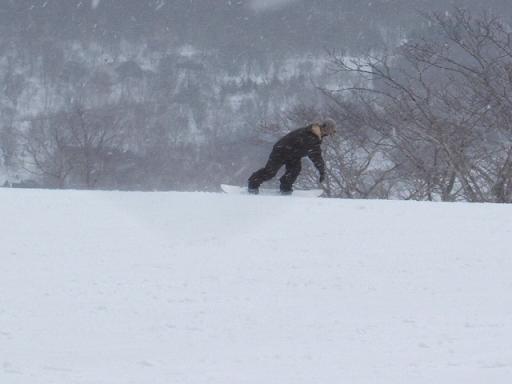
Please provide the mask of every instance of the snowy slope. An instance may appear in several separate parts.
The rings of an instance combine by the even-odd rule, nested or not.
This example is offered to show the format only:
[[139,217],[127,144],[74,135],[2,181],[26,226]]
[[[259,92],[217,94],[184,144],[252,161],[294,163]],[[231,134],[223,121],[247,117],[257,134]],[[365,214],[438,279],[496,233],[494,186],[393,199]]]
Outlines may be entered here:
[[0,189],[0,384],[249,383],[253,384],[342,383],[512,383],[512,206],[338,200],[189,193],[138,193],[12,190]]

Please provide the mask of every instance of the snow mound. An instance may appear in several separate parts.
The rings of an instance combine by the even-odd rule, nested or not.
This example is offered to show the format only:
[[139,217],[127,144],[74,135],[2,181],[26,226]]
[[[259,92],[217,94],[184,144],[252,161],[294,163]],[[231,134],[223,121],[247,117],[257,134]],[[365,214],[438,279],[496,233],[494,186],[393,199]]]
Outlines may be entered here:
[[391,383],[507,383],[512,377],[512,262],[510,246],[512,235],[512,206],[498,205],[328,200],[193,193],[138,193],[16,190],[0,189],[1,234],[0,295],[0,382],[12,384],[241,383]]

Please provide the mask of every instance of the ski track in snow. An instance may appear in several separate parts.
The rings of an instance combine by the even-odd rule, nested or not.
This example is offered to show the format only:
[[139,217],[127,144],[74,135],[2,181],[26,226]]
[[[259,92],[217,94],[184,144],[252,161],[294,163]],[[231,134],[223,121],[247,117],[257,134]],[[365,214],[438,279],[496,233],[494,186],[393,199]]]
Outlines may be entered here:
[[507,383],[512,381],[512,263],[510,243],[512,236],[512,206],[501,205],[310,199],[193,193],[139,193],[20,190],[0,189],[1,234],[0,293],[0,384],[249,383],[394,383]]

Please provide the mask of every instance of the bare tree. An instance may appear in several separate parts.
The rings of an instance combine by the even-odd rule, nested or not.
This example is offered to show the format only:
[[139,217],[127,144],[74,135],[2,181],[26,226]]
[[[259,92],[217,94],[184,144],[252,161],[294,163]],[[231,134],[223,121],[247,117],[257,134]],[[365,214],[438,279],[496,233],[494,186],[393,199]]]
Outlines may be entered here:
[[30,122],[30,126],[27,132],[22,134],[24,159],[26,159],[24,168],[29,172],[45,180],[46,185],[59,188],[63,188],[67,186],[67,180],[74,167],[74,163],[69,143],[70,136],[66,129],[63,116],[59,116],[33,118]]
[[70,145],[74,153],[75,166],[79,171],[81,178],[81,183],[85,188],[90,189],[94,188],[102,175],[109,150],[122,146],[124,137],[122,133],[122,128],[120,124],[121,119],[116,108],[110,108],[86,110],[82,105],[74,105],[71,111],[66,116],[66,121],[70,134]]
[[406,42],[394,52],[377,56],[368,56],[359,60],[349,60],[333,53],[332,62],[336,71],[359,75],[360,82],[340,90],[343,94],[348,92],[365,107],[368,114],[377,118],[373,128],[385,138],[386,157],[404,172],[406,184],[411,188],[411,178],[419,180],[411,193],[411,198],[428,199],[511,202],[512,123],[512,75],[512,35],[506,25],[497,18],[489,15],[475,17],[463,9],[455,9],[453,14],[425,14],[436,34]]
[[11,124],[0,128],[0,164],[6,171],[8,176],[15,167],[16,169],[19,146],[18,142],[19,140],[17,133]]
[[120,112],[117,108],[91,109],[87,110],[80,105],[75,105],[70,112],[63,112],[48,116],[41,116],[30,120],[30,129],[23,135],[24,141],[24,151],[27,161],[26,169],[30,172],[40,176],[49,181],[50,186],[54,185],[60,188],[70,186],[94,189],[104,172],[112,153],[122,151],[124,137],[121,122]]

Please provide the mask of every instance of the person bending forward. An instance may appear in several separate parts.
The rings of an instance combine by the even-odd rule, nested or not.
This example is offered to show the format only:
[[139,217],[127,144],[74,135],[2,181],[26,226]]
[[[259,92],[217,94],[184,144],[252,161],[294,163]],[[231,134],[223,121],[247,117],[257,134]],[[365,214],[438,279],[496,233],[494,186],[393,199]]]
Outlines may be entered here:
[[292,187],[294,183],[301,171],[301,159],[307,156],[313,163],[319,172],[320,176],[319,181],[323,182],[325,175],[325,163],[322,157],[321,145],[323,137],[336,133],[336,123],[331,119],[327,119],[319,123],[313,123],[305,127],[297,129],[289,133],[277,141],[273,148],[265,167],[253,173],[248,181],[248,189],[249,193],[257,194],[262,183],[271,179],[276,175],[280,168],[284,165],[287,168],[284,174],[280,179],[280,191],[284,194],[289,194],[293,191]]

